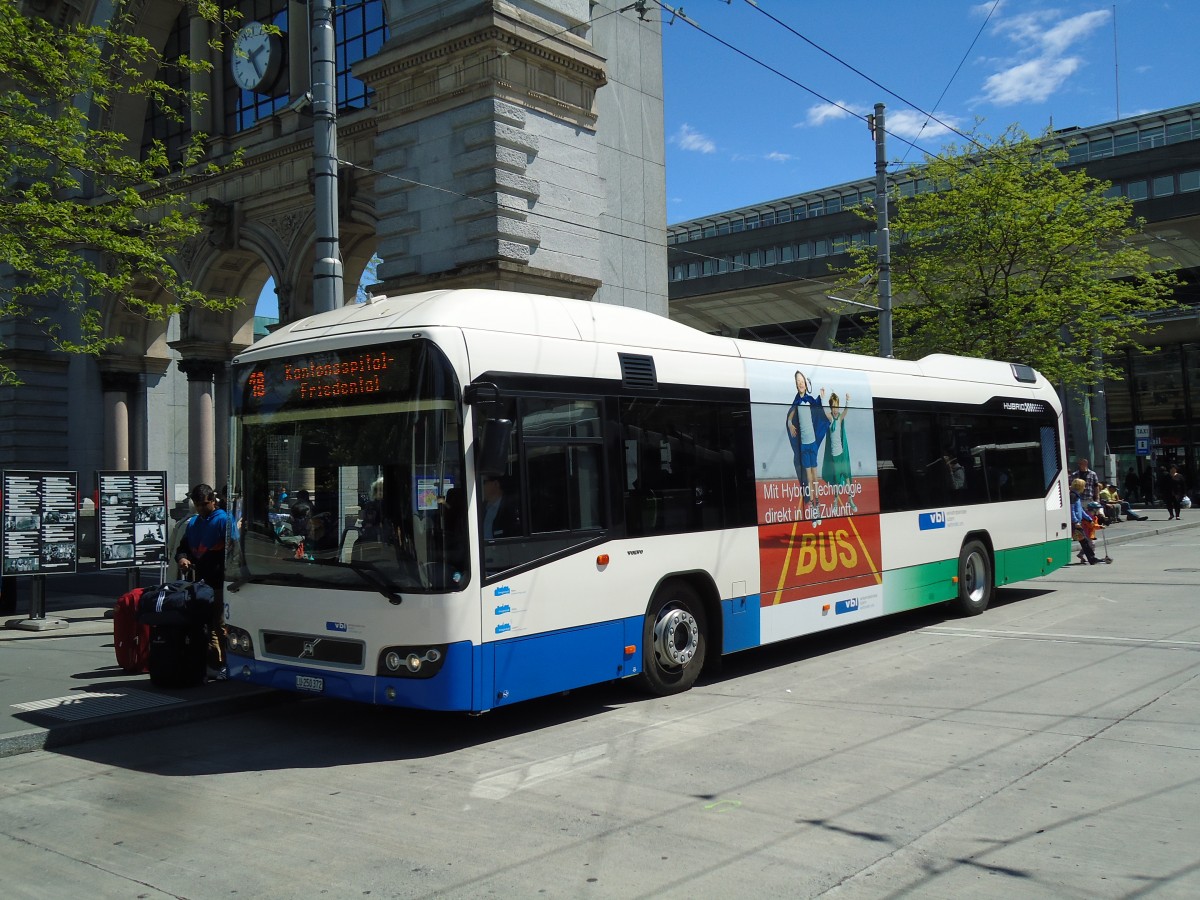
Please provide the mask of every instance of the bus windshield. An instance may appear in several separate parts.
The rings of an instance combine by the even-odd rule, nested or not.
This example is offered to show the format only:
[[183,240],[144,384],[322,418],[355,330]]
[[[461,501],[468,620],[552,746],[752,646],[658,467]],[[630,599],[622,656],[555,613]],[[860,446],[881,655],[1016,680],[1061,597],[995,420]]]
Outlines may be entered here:
[[331,351],[246,364],[236,370],[233,480],[239,537],[228,565],[231,580],[325,588],[376,590],[397,601],[406,592],[429,593],[462,590],[469,578],[461,421],[457,382],[445,357],[432,344],[416,340],[363,350]]

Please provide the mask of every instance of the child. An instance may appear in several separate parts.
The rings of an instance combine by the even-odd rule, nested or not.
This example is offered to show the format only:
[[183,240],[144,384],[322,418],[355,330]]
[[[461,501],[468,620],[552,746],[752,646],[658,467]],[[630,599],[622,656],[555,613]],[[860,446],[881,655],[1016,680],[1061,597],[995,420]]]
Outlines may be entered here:
[[811,503],[816,504],[817,457],[820,444],[830,427],[823,405],[824,389],[820,393],[820,398],[811,395],[807,378],[802,372],[796,370],[795,379],[797,394],[789,408],[785,419],[788,436],[792,446],[795,470],[801,485],[803,496]]
[[845,418],[848,412],[850,397],[848,392],[845,396],[846,407],[842,407],[838,394],[832,392],[825,413],[829,423],[829,428],[822,469],[822,479],[832,485],[845,486],[846,490],[838,498],[838,505],[845,507],[851,513],[858,511],[849,488],[852,482],[852,469],[847,437],[845,429]]

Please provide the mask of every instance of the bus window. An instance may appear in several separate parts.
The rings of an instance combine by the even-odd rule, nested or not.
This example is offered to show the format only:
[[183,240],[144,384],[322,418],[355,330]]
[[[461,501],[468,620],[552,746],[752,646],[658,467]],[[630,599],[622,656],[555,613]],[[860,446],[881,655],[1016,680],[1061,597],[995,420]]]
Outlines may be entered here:
[[[569,548],[597,536],[605,528],[602,427],[599,401],[574,398],[523,397],[492,404],[491,419],[513,419],[516,423],[505,453],[495,453],[496,460],[480,470],[480,530],[483,541],[485,576],[491,576]],[[477,429],[482,436],[490,424],[482,419]],[[486,442],[480,437],[481,453]]]
[[722,403],[636,398],[622,401],[621,411],[626,527],[629,534],[677,533],[694,530],[706,530],[754,523],[753,507],[742,500],[747,496],[753,501],[753,493],[740,488],[738,461],[750,459],[748,413],[743,407]]

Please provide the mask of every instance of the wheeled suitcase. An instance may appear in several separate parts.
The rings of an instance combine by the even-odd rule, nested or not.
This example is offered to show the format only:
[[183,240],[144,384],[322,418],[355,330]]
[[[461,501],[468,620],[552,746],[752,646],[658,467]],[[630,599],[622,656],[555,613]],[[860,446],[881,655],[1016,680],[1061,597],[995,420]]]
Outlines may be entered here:
[[172,688],[193,687],[205,682],[215,592],[204,582],[177,581],[146,589],[140,596],[138,606],[138,621],[150,626],[151,632],[149,646],[148,669],[151,681],[155,686]]
[[147,672],[151,634],[151,626],[138,622],[138,603],[143,591],[140,586],[122,595],[117,601],[114,609],[113,624],[114,647],[118,665],[125,671],[132,674],[138,674]]
[[198,686],[204,683],[206,675],[207,652],[210,639],[209,626],[203,622],[199,624],[163,625],[152,626],[149,647],[148,669],[151,681],[155,686],[170,688],[186,688]]

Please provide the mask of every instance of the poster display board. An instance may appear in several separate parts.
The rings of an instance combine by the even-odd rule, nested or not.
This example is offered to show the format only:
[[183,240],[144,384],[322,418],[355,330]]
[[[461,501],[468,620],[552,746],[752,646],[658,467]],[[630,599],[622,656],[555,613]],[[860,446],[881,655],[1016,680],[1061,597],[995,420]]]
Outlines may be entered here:
[[147,565],[160,566],[166,559],[168,534],[166,471],[111,471],[97,473],[98,496],[97,517],[97,559],[101,570],[125,568]]
[[5,470],[2,475],[3,503],[2,563],[0,570],[5,575],[34,575],[76,573],[78,554],[78,513],[77,472],[65,472]]

